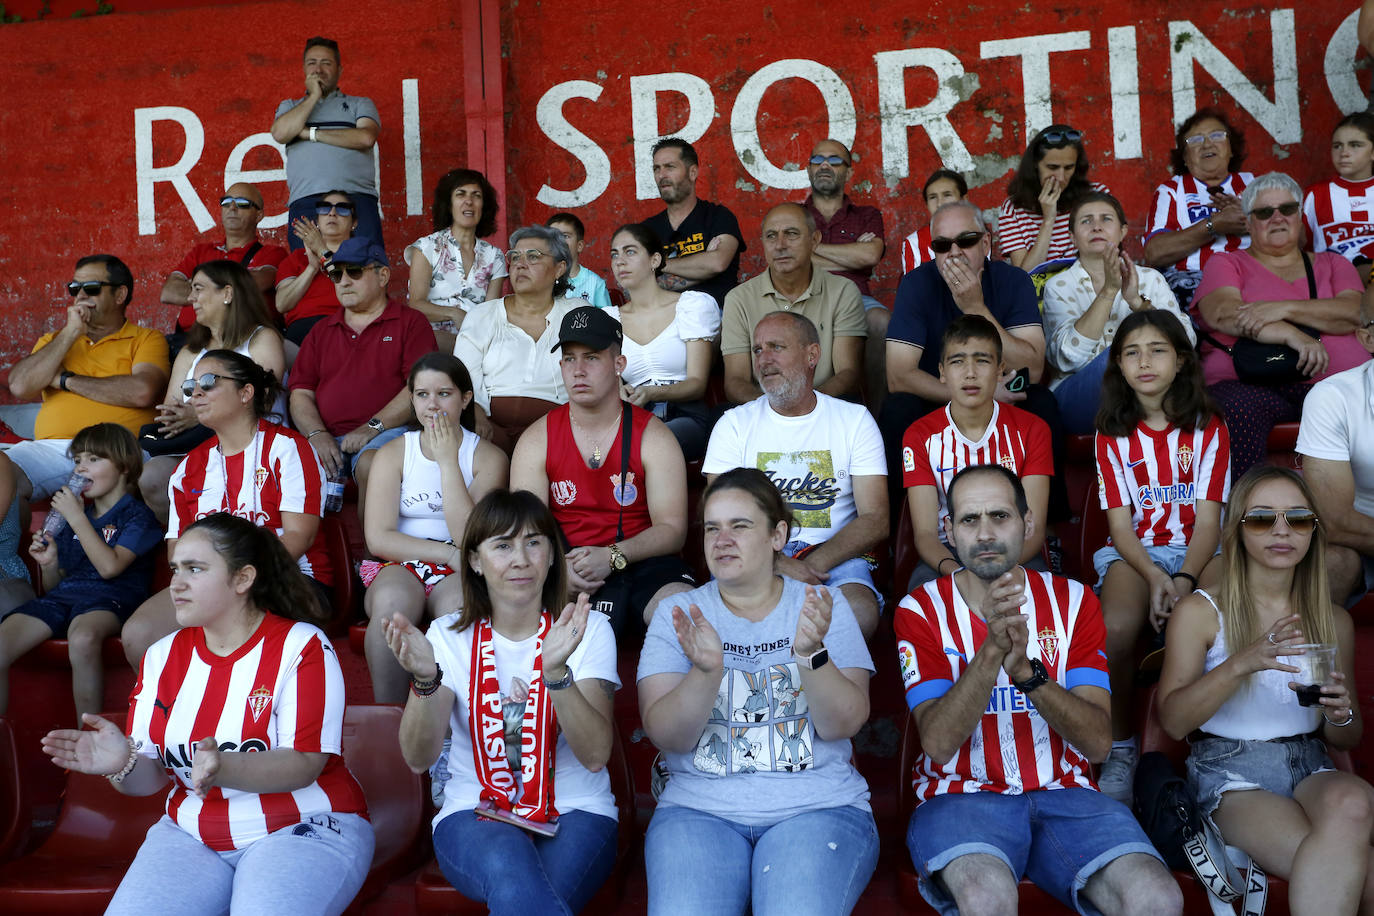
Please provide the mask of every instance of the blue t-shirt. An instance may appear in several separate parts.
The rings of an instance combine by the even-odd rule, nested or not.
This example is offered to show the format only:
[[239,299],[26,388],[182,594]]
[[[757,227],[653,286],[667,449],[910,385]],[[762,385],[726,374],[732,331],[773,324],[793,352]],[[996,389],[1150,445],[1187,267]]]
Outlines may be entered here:
[[610,307],[611,303],[606,283],[601,277],[584,266],[580,266],[577,276],[569,279],[569,288],[565,295],[570,299],[580,298],[592,305],[602,309]]
[[[713,709],[692,753],[663,753],[671,775],[658,804],[690,807],[743,825],[766,826],[809,811],[848,806],[869,810],[867,784],[851,763],[851,741],[820,739],[813,730],[792,647],[805,593],[803,583],[786,577],[779,605],[763,620],[752,622],[733,614],[722,602],[717,581],[670,597],[654,612],[640,657],[637,680],[661,673],[689,673],[691,664],[682,650],[672,624],[672,608],[697,605],[723,641],[725,671]],[[874,671],[874,666],[850,606],[837,589],[832,588],[832,621],[824,642],[832,665]]]
[[[907,273],[899,284],[886,339],[923,348],[918,368],[938,378],[942,336],[948,324],[962,314],[935,263],[930,260]],[[1042,326],[1034,285],[1026,272],[1005,262],[988,260],[981,275],[984,302],[993,316],[1008,331],[1029,325]]]
[[126,493],[109,511],[97,518],[93,502],[85,505],[85,514],[110,547],[122,546],[134,553],[137,558],[121,574],[105,580],[91,563],[70,526],[64,524],[56,539],[59,566],[64,576],[53,591],[75,587],[88,590],[93,583],[103,583],[114,597],[134,595],[133,600],[141,600],[147,593],[152,573],[152,552],[165,537],[165,532],[150,508],[132,494]]

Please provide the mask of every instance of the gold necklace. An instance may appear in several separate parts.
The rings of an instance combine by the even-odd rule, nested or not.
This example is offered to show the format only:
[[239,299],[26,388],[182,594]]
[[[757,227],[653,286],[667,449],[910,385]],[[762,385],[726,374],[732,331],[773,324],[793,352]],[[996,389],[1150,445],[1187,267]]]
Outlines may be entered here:
[[[601,466],[603,457],[600,448],[600,443],[608,431],[613,431],[616,425],[621,421],[618,416],[610,427],[592,440],[594,445],[592,454],[587,462],[590,469],[596,469]],[[586,437],[591,438],[591,434],[578,422],[570,408],[569,417],[574,427]]]

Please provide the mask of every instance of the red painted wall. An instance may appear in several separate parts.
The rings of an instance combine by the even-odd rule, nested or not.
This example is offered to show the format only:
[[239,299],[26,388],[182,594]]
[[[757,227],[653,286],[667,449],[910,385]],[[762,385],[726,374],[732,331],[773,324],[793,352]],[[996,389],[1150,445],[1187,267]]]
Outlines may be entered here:
[[[178,0],[124,0],[112,16],[60,19],[85,3],[54,0],[52,17],[5,27],[0,79],[10,94],[0,114],[0,160],[10,184],[0,204],[0,297],[8,323],[0,362],[9,363],[57,319],[73,258],[100,249],[124,255],[138,276],[136,319],[166,325],[173,311],[156,303],[161,280],[198,234],[196,222],[172,182],[157,181],[139,209],[139,144],[154,169],[175,165],[185,152],[187,130],[167,114],[200,124],[205,145],[184,180],[212,216],[231,153],[244,138],[267,131],[278,100],[299,95],[302,39],[323,31],[343,44],[342,87],[376,100],[383,120],[379,156],[388,248],[396,262],[405,243],[426,231],[430,188],[444,169],[470,161],[503,174],[507,228],[574,205],[591,230],[585,262],[604,271],[610,228],[659,209],[650,184],[637,191],[636,142],[691,128],[704,161],[698,191],[735,209],[750,244],[744,270],[759,270],[757,227],[768,205],[806,193],[789,187],[814,142],[828,134],[854,137],[856,194],[883,207],[890,250],[879,272],[879,290],[896,286],[898,242],[926,219],[919,186],[941,158],[971,174],[975,203],[995,208],[1032,127],[1060,120],[1085,129],[1094,176],[1115,190],[1139,225],[1153,186],[1166,177],[1174,123],[1198,106],[1216,102],[1235,112],[1249,139],[1251,169],[1284,168],[1305,184],[1329,174],[1328,131],[1341,112],[1362,105],[1363,61],[1355,68],[1354,0],[1267,7],[1203,0],[1127,1],[1106,7],[1028,5],[1006,0],[913,6],[893,0],[860,0],[842,7],[702,1],[686,9],[604,0],[422,0],[405,4],[330,0],[202,6]],[[278,154],[268,146],[247,153],[245,169],[280,169]],[[285,182],[261,179],[272,214],[285,209]],[[32,17],[39,3],[25,0],[6,9]],[[409,115],[404,85],[416,81]]]

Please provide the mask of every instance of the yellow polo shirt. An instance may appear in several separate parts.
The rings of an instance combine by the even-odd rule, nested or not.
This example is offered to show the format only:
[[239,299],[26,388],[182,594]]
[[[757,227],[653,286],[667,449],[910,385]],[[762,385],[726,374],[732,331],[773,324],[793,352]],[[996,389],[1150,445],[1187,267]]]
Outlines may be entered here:
[[[146,363],[160,367],[166,372],[170,371],[167,343],[162,333],[126,321],[118,331],[94,342],[84,334],[73,344],[62,360],[62,368],[77,375],[103,378],[130,374],[135,364]],[[35,423],[35,439],[72,438],[82,429],[95,423],[111,422],[123,425],[136,435],[141,425],[154,421],[156,408],[136,408],[111,405],[54,388],[46,388],[43,393],[43,402]],[[36,352],[54,338],[57,332],[50,332],[39,339],[31,352]]]

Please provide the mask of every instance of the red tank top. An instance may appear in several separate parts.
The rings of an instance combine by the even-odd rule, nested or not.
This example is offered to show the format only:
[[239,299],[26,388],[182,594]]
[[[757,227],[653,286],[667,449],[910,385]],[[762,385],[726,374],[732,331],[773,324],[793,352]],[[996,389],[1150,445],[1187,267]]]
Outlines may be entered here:
[[652,414],[638,407],[631,407],[631,448],[626,477],[621,481],[622,426],[618,424],[616,434],[601,466],[595,469],[588,468],[575,444],[567,405],[562,405],[547,414],[546,472],[549,482],[549,504],[571,547],[604,546],[616,541],[617,519],[623,506],[623,538],[632,537],[651,527],[641,449],[643,434]]

